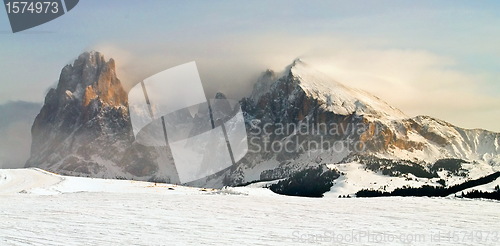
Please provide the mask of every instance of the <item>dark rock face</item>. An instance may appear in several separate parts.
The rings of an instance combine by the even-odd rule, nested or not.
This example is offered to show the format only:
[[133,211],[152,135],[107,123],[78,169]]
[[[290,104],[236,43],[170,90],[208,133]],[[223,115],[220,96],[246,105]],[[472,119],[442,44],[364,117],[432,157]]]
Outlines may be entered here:
[[81,54],[73,65],[67,65],[62,70],[57,88],[50,90],[46,96],[44,105],[34,122],[32,129],[32,143],[31,156],[26,165],[28,167],[38,167],[65,174],[112,178],[120,177],[145,179],[155,174],[158,168],[155,160],[158,156],[151,150],[139,145],[135,145],[128,110],[127,95],[115,73],[115,64],[113,59],[106,61],[99,52],[89,52]]

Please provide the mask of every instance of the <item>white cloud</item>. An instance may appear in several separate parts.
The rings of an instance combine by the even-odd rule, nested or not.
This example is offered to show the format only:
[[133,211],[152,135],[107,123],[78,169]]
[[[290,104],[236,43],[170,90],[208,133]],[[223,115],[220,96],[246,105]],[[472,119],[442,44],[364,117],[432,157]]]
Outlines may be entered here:
[[453,66],[457,63],[453,59],[421,50],[401,50],[393,49],[385,50],[348,48],[331,54],[326,53],[319,57],[314,55],[311,59],[322,70],[338,80],[353,87],[359,88],[370,92],[382,98],[394,106],[398,107],[411,116],[420,115],[430,115],[448,121],[462,127],[473,128],[483,128],[500,131],[497,123],[500,119],[500,115],[493,112],[500,107],[500,98],[485,92],[490,85],[486,82],[487,77],[480,74],[472,74],[460,71]]
[[310,37],[298,37],[273,33],[268,35],[264,34],[243,36],[225,37],[221,39],[206,40],[202,43],[190,42],[141,44],[137,46],[131,45],[118,49],[112,46],[99,45],[94,48],[101,51],[107,56],[116,58],[119,70],[119,77],[130,87],[141,79],[170,67],[194,60],[197,62],[203,82],[208,93],[222,91],[235,99],[249,94],[256,76],[266,68],[281,70],[296,58],[300,57],[344,84],[371,92],[394,106],[398,107],[410,116],[428,115],[448,121],[462,127],[473,128],[483,128],[500,132],[500,127],[495,122],[500,121],[500,114],[494,113],[500,106],[500,98],[492,93],[485,93],[488,89],[487,77],[495,77],[490,74],[472,74],[457,69],[459,61],[425,50],[373,48],[373,44],[380,44],[377,40],[344,39],[318,36]]

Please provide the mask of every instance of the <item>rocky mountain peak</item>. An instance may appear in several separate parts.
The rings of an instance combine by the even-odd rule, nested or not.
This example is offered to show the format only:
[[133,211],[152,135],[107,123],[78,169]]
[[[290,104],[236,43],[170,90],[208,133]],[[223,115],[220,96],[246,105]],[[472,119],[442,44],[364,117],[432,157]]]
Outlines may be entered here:
[[220,92],[217,92],[215,96],[215,99],[227,99],[227,98],[224,93]]
[[272,71],[265,71],[254,86],[254,90],[249,98],[254,106],[259,105],[268,105],[270,98],[286,98],[278,108],[288,107],[292,101],[298,107],[302,107],[306,104],[304,100],[313,102],[326,111],[341,115],[351,115],[353,114],[380,119],[402,119],[409,118],[402,111],[388,104],[379,98],[364,91],[347,86],[337,81],[321,71],[316,70],[313,66],[305,62],[301,59],[295,59],[284,71],[279,77]]
[[294,59],[294,60],[291,65],[292,67],[301,64],[299,65],[304,65],[305,63],[301,58],[298,58]]
[[30,167],[35,166],[65,174],[90,175],[97,177],[133,176],[138,177],[151,175],[158,167],[152,162],[148,149],[140,152],[134,146],[134,142],[128,107],[128,96],[117,77],[115,69],[115,63],[113,59],[106,60],[102,54],[95,51],[82,53],[72,64],[64,67],[61,72],[59,82],[56,88],[49,91],[46,97],[45,102],[32,127],[32,139],[31,156],[26,165]]
[[[262,180],[285,178],[291,174],[313,165],[323,163],[335,164],[351,162],[347,156],[373,156],[397,160],[411,160],[423,170],[439,159],[456,158],[469,161],[474,164],[467,167],[475,173],[479,170],[499,171],[500,155],[500,134],[483,131],[463,129],[442,121],[425,116],[411,118],[379,98],[367,92],[342,84],[300,59],[295,59],[284,71],[281,76],[268,80],[263,80],[271,77],[271,72],[265,71],[255,86],[250,98],[244,98],[241,102],[248,128],[256,131],[250,131],[249,142],[254,143],[255,152],[251,153],[230,173],[225,174],[225,184],[236,184],[252,181],[248,174],[252,172]],[[288,132],[275,130],[289,125],[302,125],[306,132],[296,131]],[[265,148],[275,143],[279,146],[291,145],[298,148],[271,150]],[[321,125],[333,131],[325,131],[319,134],[309,130]],[[260,131],[268,126],[273,126],[273,132]],[[264,164],[269,170],[261,171]],[[320,144],[318,149],[315,145],[310,143]],[[393,168],[386,165],[385,169]]]
[[383,118],[391,120],[394,119],[402,119],[409,118],[403,112],[387,103],[379,98],[365,91],[348,86],[334,79],[328,75],[301,60],[295,60],[288,68],[289,70],[288,77],[304,91],[308,97],[316,98],[327,111],[342,115],[347,115],[354,114],[377,118],[378,119]]
[[309,67],[309,64],[304,61],[304,60],[300,58],[295,58],[292,63],[285,67],[285,70],[284,75],[293,76],[294,76],[296,72],[295,70],[299,67]]
[[266,71],[261,74],[254,86],[252,95],[249,97],[255,102],[259,102],[257,101],[261,98],[260,97],[269,92],[271,84],[276,80],[278,76],[277,75],[273,70],[269,69],[266,70]]
[[[56,98],[67,100],[79,100],[85,107],[95,100],[99,100],[101,103],[112,106],[127,106],[127,95],[122,86],[120,80],[116,77],[115,64],[113,59],[106,61],[103,55],[100,52],[94,51],[82,53],[72,64],[68,65],[63,68],[58,85],[54,92]],[[59,102],[63,104],[65,102]]]

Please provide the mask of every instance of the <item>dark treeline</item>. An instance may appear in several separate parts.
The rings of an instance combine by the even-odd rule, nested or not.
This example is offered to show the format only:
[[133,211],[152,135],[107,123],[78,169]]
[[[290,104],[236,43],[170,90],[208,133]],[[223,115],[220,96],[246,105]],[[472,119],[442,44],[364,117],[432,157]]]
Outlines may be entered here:
[[462,197],[467,198],[484,198],[489,199],[500,200],[500,190],[496,189],[498,190],[491,192],[484,192],[475,190],[465,193],[462,194]]
[[356,195],[358,197],[370,197],[393,196],[419,196],[438,197],[442,197],[450,195],[469,188],[489,183],[495,180],[500,176],[500,172],[496,172],[490,175],[477,179],[468,181],[458,185],[451,186],[447,188],[443,187],[437,187],[426,185],[418,188],[408,187],[398,188],[391,192],[387,192],[375,190],[370,190],[364,189],[357,192]]
[[324,165],[320,165],[320,166],[307,169],[301,171],[297,173],[286,179],[282,180],[277,183],[270,186],[269,188],[274,192],[279,194],[292,196],[315,197],[322,197],[325,192],[329,191],[333,184],[333,181],[341,175],[336,171],[330,169]]
[[384,175],[395,176],[399,176],[403,174],[412,174],[417,177],[426,178],[436,178],[440,176],[436,172],[443,170],[449,171],[450,174],[464,176],[466,175],[465,171],[462,167],[462,163],[470,163],[461,159],[456,159],[450,158],[437,160],[434,164],[430,165],[424,162],[418,162],[407,160],[401,160],[387,159],[369,155],[368,156],[358,155],[353,155],[345,158],[342,162],[345,163],[355,161],[365,165],[367,169],[371,170],[375,172],[380,172]]

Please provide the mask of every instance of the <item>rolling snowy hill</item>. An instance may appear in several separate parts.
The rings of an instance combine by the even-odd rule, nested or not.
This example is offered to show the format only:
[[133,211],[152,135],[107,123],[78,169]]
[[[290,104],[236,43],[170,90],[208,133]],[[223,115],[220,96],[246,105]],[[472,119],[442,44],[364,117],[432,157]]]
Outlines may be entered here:
[[403,244],[420,245],[479,245],[498,245],[498,207],[499,202],[491,201],[448,198],[369,198],[339,199],[328,196],[318,199],[281,196],[261,188],[257,184],[246,187],[211,190],[135,181],[97,179],[61,176],[37,169],[0,170],[0,245],[143,245],[218,245],[222,244],[237,245],[339,245],[399,245]]

